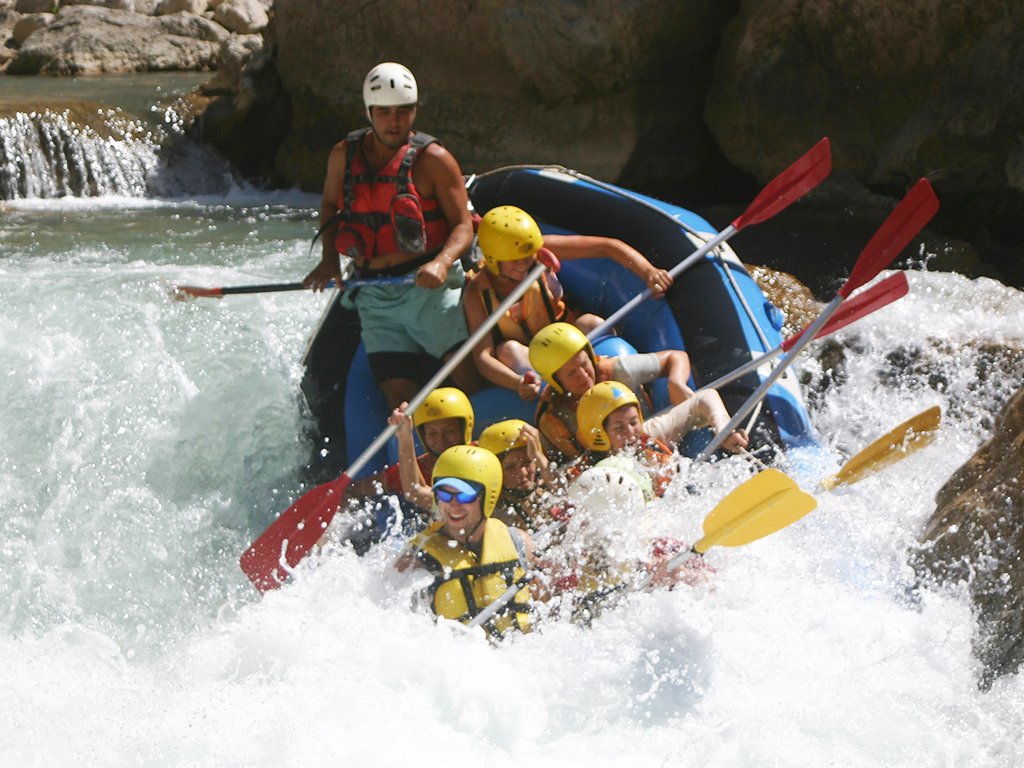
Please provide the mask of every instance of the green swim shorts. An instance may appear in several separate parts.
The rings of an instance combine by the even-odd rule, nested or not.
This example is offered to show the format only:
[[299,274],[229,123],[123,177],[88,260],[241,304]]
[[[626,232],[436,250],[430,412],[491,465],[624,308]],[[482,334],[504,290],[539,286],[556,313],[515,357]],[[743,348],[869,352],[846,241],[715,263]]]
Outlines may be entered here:
[[362,328],[362,338],[368,354],[387,352],[425,353],[439,359],[469,337],[462,305],[462,289],[465,283],[465,275],[460,263],[456,262],[449,271],[445,284],[435,289],[427,289],[406,285],[375,285],[361,286],[353,299],[348,293],[344,298],[346,306],[354,306],[358,312]]

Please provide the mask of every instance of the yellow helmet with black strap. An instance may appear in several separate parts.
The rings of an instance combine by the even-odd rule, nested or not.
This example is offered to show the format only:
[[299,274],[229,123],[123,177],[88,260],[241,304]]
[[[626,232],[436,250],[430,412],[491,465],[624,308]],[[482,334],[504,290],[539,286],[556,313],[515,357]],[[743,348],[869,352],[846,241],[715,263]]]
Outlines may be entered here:
[[494,453],[481,447],[469,445],[448,447],[438,458],[432,472],[432,484],[443,478],[450,477],[481,485],[485,488],[482,509],[484,517],[489,518],[495,509],[502,490],[503,474],[500,461]]
[[597,360],[593,349],[587,337],[576,326],[563,322],[556,322],[545,326],[531,339],[529,347],[529,359],[532,368],[559,394],[564,394],[564,388],[555,378],[556,372],[581,350],[586,350],[596,368]]
[[531,216],[521,209],[509,204],[490,209],[482,218],[477,234],[479,247],[483,255],[485,266],[491,274],[499,274],[501,261],[512,261],[532,256],[543,246],[543,238],[539,227]]
[[521,435],[522,428],[529,425],[524,421],[519,419],[509,419],[492,424],[481,433],[477,443],[481,447],[490,451],[500,458],[502,454],[514,449],[527,447],[527,439]]
[[608,451],[612,446],[604,424],[611,413],[627,405],[635,405],[642,423],[642,412],[639,400],[634,392],[622,383],[613,381],[604,381],[594,385],[581,397],[576,411],[577,421],[577,438],[588,450],[601,451]]
[[460,389],[452,387],[441,387],[432,391],[412,415],[414,425],[419,435],[422,445],[426,447],[424,427],[428,423],[448,418],[458,418],[463,421],[464,429],[464,442],[468,444],[472,441],[472,436],[474,424],[474,414],[472,406],[467,396]]

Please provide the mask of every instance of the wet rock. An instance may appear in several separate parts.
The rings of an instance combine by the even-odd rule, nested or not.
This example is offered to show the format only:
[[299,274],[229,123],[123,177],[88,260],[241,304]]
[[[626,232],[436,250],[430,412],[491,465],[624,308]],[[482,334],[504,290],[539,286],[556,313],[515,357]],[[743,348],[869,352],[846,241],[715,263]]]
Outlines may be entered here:
[[135,0],[60,0],[60,7],[68,7],[78,5],[86,5],[99,7],[103,7],[111,9],[132,12],[136,11]]
[[692,177],[699,167],[712,185],[728,180],[729,172],[715,163],[721,157],[702,120],[703,84],[710,77],[717,32],[732,12],[730,5],[707,0],[655,0],[626,4],[610,0],[552,0],[546,3],[504,2],[483,5],[435,3],[428,10],[417,0],[362,5],[356,14],[348,4],[297,0],[276,0],[273,47],[277,51],[275,65],[288,96],[295,105],[294,119],[275,161],[280,174],[308,189],[320,189],[328,151],[350,130],[365,124],[361,95],[363,76],[380,55],[409,65],[418,79],[423,103],[416,125],[440,138],[451,149],[467,173],[515,163],[558,163],[613,181],[626,172],[631,180]]
[[38,30],[47,27],[54,19],[55,15],[51,13],[32,13],[23,15],[15,24],[11,34],[14,41],[18,46],[22,45],[27,38],[33,33]]
[[219,54],[217,72],[213,79],[201,87],[202,94],[210,96],[237,94],[252,87],[252,80],[245,77],[244,69],[254,54],[260,53],[263,49],[264,41],[260,35],[233,35],[222,43]]
[[256,0],[226,0],[215,7],[214,12],[214,20],[230,31],[245,35],[257,33],[264,29],[269,23],[269,17],[263,6]]
[[50,25],[30,36],[21,47],[8,69],[9,74],[49,74],[53,75],[96,74],[119,72],[211,69],[215,66],[221,42],[230,35],[222,26],[202,17],[183,14],[154,17],[90,6],[75,6],[61,11]]
[[168,15],[182,12],[197,15],[202,15],[207,10],[208,6],[207,0],[159,0],[154,10],[155,15]]
[[57,4],[54,0],[17,0],[13,8],[20,13],[32,13],[53,12]]
[[935,512],[921,536],[922,547],[913,556],[913,562],[920,575],[942,583],[965,583],[977,613],[978,627],[974,642],[975,653],[985,666],[979,683],[987,688],[997,676],[1016,672],[1024,662],[1024,485],[1024,390],[1019,390],[1008,402],[996,420],[992,436],[950,479],[937,495]]
[[1024,283],[1024,149],[1018,128],[1024,121],[1024,102],[1018,96],[1024,89],[1024,18],[1018,4],[991,0],[945,3],[916,0],[894,4],[880,0],[819,0],[813,3],[795,3],[790,0],[745,0],[723,36],[704,114],[725,155],[738,167],[765,181],[824,134],[832,138],[836,170],[848,173],[871,189],[898,197],[921,175],[931,179],[943,204],[935,223],[948,235],[975,243],[1016,286]]

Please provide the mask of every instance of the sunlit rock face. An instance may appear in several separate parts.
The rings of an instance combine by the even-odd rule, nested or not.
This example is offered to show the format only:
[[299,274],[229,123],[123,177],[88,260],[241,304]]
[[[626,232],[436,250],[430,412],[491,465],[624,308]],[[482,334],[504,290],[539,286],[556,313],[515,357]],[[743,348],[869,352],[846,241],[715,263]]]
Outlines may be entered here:
[[919,176],[932,180],[943,204],[935,225],[980,247],[1002,269],[1003,279],[1019,286],[1023,282],[1024,146],[1018,129],[1024,119],[1024,18],[1011,5],[993,0],[942,2],[915,0],[904,2],[825,0],[809,3],[786,0],[745,0],[723,35],[707,97],[706,119],[720,147],[733,164],[764,180],[824,134],[832,138],[836,170],[873,189],[899,197]]
[[975,652],[984,664],[981,683],[987,687],[997,675],[1016,672],[1024,661],[1024,501],[1024,389],[1012,397],[996,420],[992,436],[949,480],[937,494],[935,513],[922,535],[922,549],[913,557],[919,573],[943,582],[966,584],[977,612],[978,630],[975,639]]
[[[398,60],[411,68],[419,80],[422,105],[417,127],[442,139],[469,174],[511,164],[560,164],[695,208],[744,201],[824,135],[832,139],[835,170],[828,184],[826,233],[839,230],[865,205],[865,194],[896,200],[922,175],[933,181],[943,205],[933,226],[943,239],[934,250],[954,268],[1024,286],[1024,148],[1017,129],[1024,121],[1024,20],[996,1],[937,3],[932,0],[797,3],[792,0],[663,0],[530,3],[516,0],[424,5],[410,0],[360,5],[322,0],[277,0],[273,21],[264,33],[270,60],[254,57],[250,67],[273,70],[248,74],[258,93],[242,92],[211,108],[208,137],[252,175],[312,190],[320,189],[327,151],[350,130],[365,124],[361,95],[362,76],[379,60]],[[266,125],[274,126],[269,140],[258,136]],[[777,265],[801,275],[801,265]]]
[[647,0],[629,3],[601,0],[582,3],[559,0],[543,3],[499,1],[425,4],[412,0],[356,5],[328,0],[276,0],[273,28],[275,63],[282,85],[294,105],[294,118],[277,160],[282,176],[313,190],[320,187],[328,149],[350,130],[365,125],[361,82],[372,64],[394,59],[408,66],[418,79],[422,104],[416,126],[439,137],[453,151],[467,174],[516,163],[560,164],[613,181],[625,173],[635,180],[688,178],[721,156],[703,122],[703,94],[711,75],[717,36],[735,7],[712,0]]

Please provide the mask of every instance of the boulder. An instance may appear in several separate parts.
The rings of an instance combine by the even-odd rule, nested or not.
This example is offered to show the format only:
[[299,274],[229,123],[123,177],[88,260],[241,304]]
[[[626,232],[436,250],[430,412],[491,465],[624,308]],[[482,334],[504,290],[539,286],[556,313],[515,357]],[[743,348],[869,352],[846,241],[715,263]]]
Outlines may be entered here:
[[195,15],[201,15],[207,10],[208,6],[207,0],[159,0],[154,10],[155,15],[168,15],[185,12]]
[[15,27],[23,16],[21,13],[8,9],[0,9],[0,47],[3,47],[2,42],[13,36]]
[[221,42],[229,36],[228,32],[210,20],[188,14],[155,17],[89,6],[76,6],[62,10],[49,26],[29,36],[7,69],[10,74],[80,75],[139,71],[206,70],[215,67]]
[[1024,14],[1010,11],[1002,0],[978,0],[937,3],[932,0],[910,0],[895,4],[882,0],[821,0],[805,4],[792,0],[744,0],[722,37],[704,114],[720,147],[733,164],[764,182],[824,134],[832,138],[835,169],[878,192],[899,198],[919,176],[930,178],[943,205],[933,225],[982,249],[1012,284],[1024,285],[1024,148],[1019,129],[1024,118],[1024,27]]
[[48,26],[56,16],[51,13],[33,13],[21,16],[14,25],[11,36],[17,46],[21,46],[28,37],[33,33]]
[[244,89],[252,87],[252,83],[244,80],[244,68],[253,55],[263,51],[263,38],[259,35],[233,35],[221,44],[216,75],[201,87],[203,94],[211,96],[238,93]]
[[257,33],[264,29],[269,23],[269,17],[262,4],[255,0],[227,0],[215,6],[213,19],[230,31],[240,34],[247,35]]
[[996,420],[992,436],[950,479],[937,494],[935,511],[921,537],[922,546],[913,556],[914,567],[924,577],[946,583],[962,583],[966,585],[976,610],[978,628],[974,642],[975,652],[984,665],[980,682],[986,689],[998,675],[1016,672],[1024,662],[1024,492],[1024,392],[1023,388],[1010,399]]
[[58,0],[15,0],[14,9],[20,13],[51,13],[55,11],[58,4]]
[[294,107],[294,120],[275,161],[283,177],[308,189],[320,189],[328,150],[350,130],[365,124],[361,99],[362,79],[378,60],[395,59],[410,67],[419,81],[422,104],[416,125],[439,138],[452,150],[466,173],[517,163],[561,163],[609,180],[619,179],[654,190],[668,178],[677,194],[701,174],[724,186],[731,176],[702,121],[704,83],[710,78],[718,31],[731,15],[730,5],[708,0],[645,0],[626,4],[613,0],[529,2],[436,3],[429,6],[415,0],[363,5],[356,14],[349,5],[328,0],[277,0],[274,11],[276,67]]
[[111,9],[132,12],[136,11],[135,0],[60,0],[60,7],[67,7],[77,5],[87,5],[107,8]]

